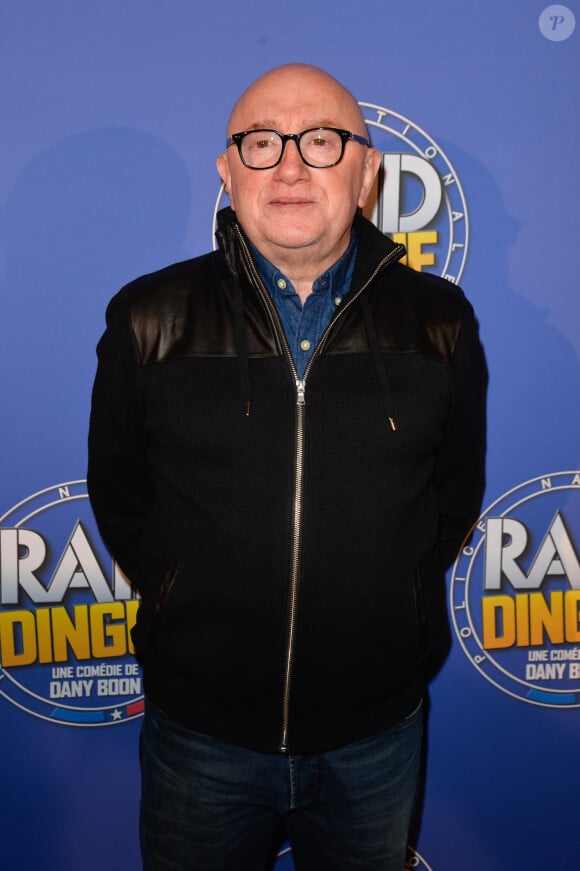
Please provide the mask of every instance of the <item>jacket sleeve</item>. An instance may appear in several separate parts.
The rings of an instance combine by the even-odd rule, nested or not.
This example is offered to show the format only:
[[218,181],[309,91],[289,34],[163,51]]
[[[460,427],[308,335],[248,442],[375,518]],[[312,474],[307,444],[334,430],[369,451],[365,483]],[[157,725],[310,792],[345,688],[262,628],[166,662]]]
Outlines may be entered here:
[[107,310],[107,327],[97,347],[98,365],[93,388],[89,435],[89,454],[87,484],[92,508],[103,540],[129,580],[143,593],[146,585],[141,556],[144,526],[151,510],[153,491],[151,476],[147,461],[147,441],[140,388],[140,367],[130,326],[126,291],[121,291],[111,302]]
[[471,528],[479,515],[485,487],[486,419],[486,397],[488,378],[484,353],[479,338],[477,325],[471,305],[465,300],[466,311],[452,357],[454,400],[452,413],[446,425],[443,442],[436,459],[435,472],[435,481],[440,513],[439,544],[441,558],[445,569],[451,565]]

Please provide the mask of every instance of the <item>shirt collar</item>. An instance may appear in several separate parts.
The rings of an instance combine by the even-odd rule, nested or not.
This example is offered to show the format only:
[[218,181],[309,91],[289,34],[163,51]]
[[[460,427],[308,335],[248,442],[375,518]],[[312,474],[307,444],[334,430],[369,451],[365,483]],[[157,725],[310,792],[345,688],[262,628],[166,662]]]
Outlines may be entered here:
[[[333,295],[337,293],[343,296],[349,288],[353,272],[357,249],[357,238],[354,229],[352,229],[348,247],[341,257],[316,279],[313,284],[313,293],[327,292]],[[263,282],[272,295],[292,295],[296,292],[290,280],[268,260],[267,260],[251,242],[250,247]]]

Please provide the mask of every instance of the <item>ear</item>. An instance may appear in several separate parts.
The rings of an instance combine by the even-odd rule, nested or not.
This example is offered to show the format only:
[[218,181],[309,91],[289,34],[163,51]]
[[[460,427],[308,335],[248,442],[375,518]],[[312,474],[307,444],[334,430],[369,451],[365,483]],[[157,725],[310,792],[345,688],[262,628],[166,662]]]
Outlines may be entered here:
[[231,186],[231,174],[230,172],[227,153],[222,153],[217,158],[216,163],[216,167],[224,185],[227,194],[230,200],[231,207],[235,210]]
[[369,148],[366,155],[363,169],[362,182],[358,201],[358,205],[361,209],[365,204],[372,188],[373,182],[379,169],[382,157],[381,152],[373,148]]

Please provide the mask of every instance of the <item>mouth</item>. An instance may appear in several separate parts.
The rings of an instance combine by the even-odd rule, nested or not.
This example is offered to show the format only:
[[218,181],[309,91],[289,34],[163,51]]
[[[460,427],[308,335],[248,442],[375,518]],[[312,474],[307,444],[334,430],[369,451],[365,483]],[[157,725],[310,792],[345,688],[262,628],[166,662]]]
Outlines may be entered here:
[[290,197],[287,196],[283,197],[277,197],[270,200],[270,205],[281,207],[308,206],[313,204],[313,200],[302,197]]

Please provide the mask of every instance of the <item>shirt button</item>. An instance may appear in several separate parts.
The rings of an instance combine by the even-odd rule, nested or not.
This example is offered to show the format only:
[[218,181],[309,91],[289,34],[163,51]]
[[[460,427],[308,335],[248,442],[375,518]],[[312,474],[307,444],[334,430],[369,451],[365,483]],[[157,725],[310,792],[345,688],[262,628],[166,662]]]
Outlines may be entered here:
[[311,343],[308,339],[304,339],[300,341],[300,346],[303,351],[307,351],[311,349]]
[[339,306],[342,301],[342,299],[339,295],[334,298],[334,302],[336,306]]
[[281,290],[282,290],[286,289],[287,285],[287,283],[283,278],[279,278],[277,281],[277,287]]

